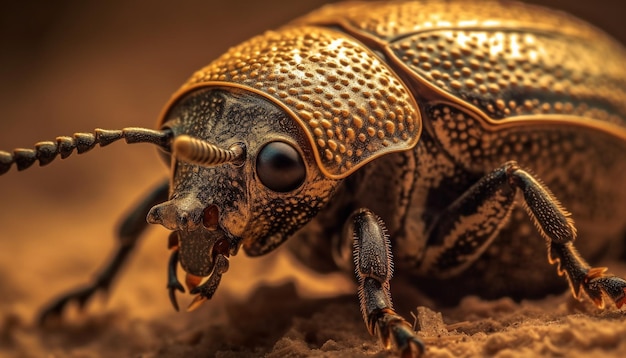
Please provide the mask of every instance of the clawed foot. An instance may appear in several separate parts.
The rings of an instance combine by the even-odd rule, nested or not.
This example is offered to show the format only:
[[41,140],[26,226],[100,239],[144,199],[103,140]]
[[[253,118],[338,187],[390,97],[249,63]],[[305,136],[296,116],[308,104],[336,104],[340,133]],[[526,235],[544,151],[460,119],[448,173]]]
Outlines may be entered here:
[[411,325],[403,318],[394,312],[392,309],[386,308],[372,313],[368,322],[368,328],[371,334],[377,336],[387,349],[393,347],[397,349],[401,358],[414,358],[423,356],[425,349],[424,344],[413,329]]
[[626,303],[626,280],[605,272],[609,269],[604,267],[603,267],[589,269],[585,278],[582,283],[582,287],[587,294],[598,308],[604,308],[604,298],[607,297],[611,299],[619,309]]
[[95,285],[91,285],[79,288],[73,291],[71,291],[61,296],[42,309],[38,318],[38,322],[41,326],[50,320],[50,319],[60,317],[69,303],[73,302],[77,302],[80,309],[82,309],[93,295],[102,288]]
[[550,262],[557,265],[557,272],[561,275],[566,275],[569,281],[572,292],[575,298],[581,298],[581,291],[585,292],[598,308],[604,308],[605,304],[605,298],[610,298],[619,309],[626,303],[626,280],[612,274],[607,273],[608,269],[605,267],[590,267],[580,256],[574,248],[572,242],[564,244],[552,244],[550,250]]

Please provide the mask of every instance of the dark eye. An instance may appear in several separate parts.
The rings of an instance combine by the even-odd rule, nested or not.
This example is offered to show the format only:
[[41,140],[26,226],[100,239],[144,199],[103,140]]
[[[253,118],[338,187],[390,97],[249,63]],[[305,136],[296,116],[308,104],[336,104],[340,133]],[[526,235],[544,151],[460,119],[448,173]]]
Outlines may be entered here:
[[261,149],[257,157],[256,169],[259,178],[264,185],[271,190],[278,192],[286,192],[291,191],[299,187],[304,181],[306,175],[306,171],[304,163],[298,151],[288,144],[283,142],[270,142]]

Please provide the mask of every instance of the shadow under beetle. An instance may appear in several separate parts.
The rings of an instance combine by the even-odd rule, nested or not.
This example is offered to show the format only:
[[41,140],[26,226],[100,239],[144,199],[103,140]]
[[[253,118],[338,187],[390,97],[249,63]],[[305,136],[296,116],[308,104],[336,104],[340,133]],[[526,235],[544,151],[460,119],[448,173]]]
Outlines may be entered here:
[[324,7],[283,27],[245,41],[193,75],[172,98],[158,121],[158,129],[97,130],[0,154],[0,172],[7,172],[14,163],[19,170],[69,156],[75,148],[78,154],[123,138],[129,143],[144,142],[156,144],[171,169],[171,177],[145,198],[119,228],[120,244],[113,259],[90,286],[66,294],[45,309],[41,318],[61,314],[68,301],[86,302],[97,290],[105,291],[148,224],[159,224],[171,230],[168,290],[176,310],[175,291],[185,292],[175,273],[178,263],[187,272],[185,284],[194,297],[190,310],[212,297],[229,265],[228,257],[242,250],[251,257],[268,253],[293,236],[288,246],[304,262],[321,271],[341,269],[356,271],[361,309],[367,329],[387,347],[394,346],[402,356],[420,356],[425,347],[406,320],[393,310],[389,291],[392,267],[427,293],[447,303],[466,295],[532,297],[564,289],[564,281],[553,275],[553,263],[577,299],[586,295],[601,308],[606,298],[620,308],[626,301],[626,281],[588,263],[580,256],[596,257],[626,234],[626,186],[618,184],[626,178],[626,49],[596,28],[562,13],[513,2],[414,2],[344,3]]

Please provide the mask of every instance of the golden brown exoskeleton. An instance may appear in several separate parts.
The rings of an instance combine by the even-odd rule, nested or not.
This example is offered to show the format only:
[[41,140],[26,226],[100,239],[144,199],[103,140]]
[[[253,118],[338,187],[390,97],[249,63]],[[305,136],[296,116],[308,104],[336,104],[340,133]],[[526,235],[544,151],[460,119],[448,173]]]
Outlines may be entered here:
[[149,142],[159,146],[171,170],[171,178],[147,197],[123,224],[119,235],[126,238],[109,266],[90,287],[61,297],[43,315],[60,314],[69,300],[86,301],[95,291],[107,287],[148,222],[172,229],[169,292],[176,308],[175,290],[185,291],[175,275],[178,262],[186,270],[188,290],[197,295],[191,307],[211,298],[228,266],[228,257],[242,249],[251,256],[264,255],[291,237],[289,248],[306,263],[322,271],[341,269],[356,270],[361,308],[367,329],[386,346],[393,344],[402,354],[418,356],[424,345],[404,318],[393,311],[389,290],[393,264],[398,274],[444,302],[453,302],[464,295],[532,297],[564,289],[565,281],[556,277],[551,262],[567,280],[575,297],[585,294],[599,307],[607,297],[619,307],[626,302],[626,281],[588,265],[582,256],[593,258],[626,233],[626,187],[620,184],[626,177],[626,49],[594,27],[561,13],[515,3],[491,2],[404,2],[334,4],[238,45],[196,73],[174,95],[158,121],[158,130],[135,128],[75,135],[37,144],[35,149],[0,153],[0,171],[7,171],[14,162],[22,170],[37,161],[46,165],[60,153],[62,157],[123,138],[130,142]]

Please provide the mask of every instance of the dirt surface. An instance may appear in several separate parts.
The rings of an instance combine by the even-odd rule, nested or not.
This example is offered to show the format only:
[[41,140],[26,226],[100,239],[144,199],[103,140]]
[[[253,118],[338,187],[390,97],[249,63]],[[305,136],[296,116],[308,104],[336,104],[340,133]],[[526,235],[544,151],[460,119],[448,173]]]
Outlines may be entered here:
[[[151,146],[118,144],[20,173],[12,171],[0,179],[0,357],[97,357],[120,356],[164,357],[191,356],[243,357],[324,356],[389,356],[368,333],[361,318],[352,279],[337,275],[324,276],[311,272],[280,250],[258,260],[235,256],[214,299],[191,313],[177,313],[171,307],[166,293],[167,231],[159,227],[150,228],[107,298],[99,295],[81,312],[72,306],[63,320],[39,327],[34,323],[39,308],[59,293],[88,281],[115,247],[114,228],[122,213],[168,173]],[[232,45],[316,7],[325,1],[309,1],[290,4],[280,1],[187,1],[176,8],[143,0],[107,2],[106,7],[74,1],[16,3],[0,15],[0,107],[3,113],[0,148],[6,150],[98,127],[152,126],[165,102],[193,71],[200,67]],[[626,357],[626,313],[611,307],[600,311],[587,302],[575,302],[568,293],[535,301],[513,302],[507,298],[488,302],[469,296],[454,308],[439,307],[405,283],[392,281],[398,311],[410,319],[412,311],[420,319],[419,333],[427,344],[427,357],[525,356]],[[626,41],[619,2],[555,1],[553,6],[565,6]],[[603,262],[615,273],[626,277],[626,265],[621,262]],[[178,295],[183,308],[192,301],[188,295]]]

